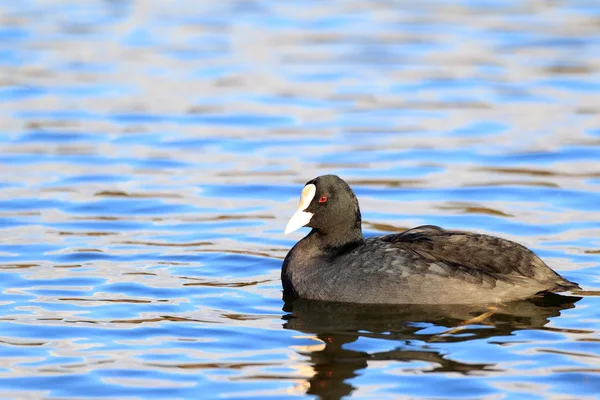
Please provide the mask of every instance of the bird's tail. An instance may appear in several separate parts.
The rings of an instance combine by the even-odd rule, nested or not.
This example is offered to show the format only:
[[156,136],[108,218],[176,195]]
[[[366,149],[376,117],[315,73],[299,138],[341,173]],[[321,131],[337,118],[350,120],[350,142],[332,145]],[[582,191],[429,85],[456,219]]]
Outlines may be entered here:
[[560,277],[560,278],[555,284],[555,286],[548,290],[546,291],[549,293],[555,293],[576,290],[582,290],[582,288],[576,283],[568,280],[564,278]]

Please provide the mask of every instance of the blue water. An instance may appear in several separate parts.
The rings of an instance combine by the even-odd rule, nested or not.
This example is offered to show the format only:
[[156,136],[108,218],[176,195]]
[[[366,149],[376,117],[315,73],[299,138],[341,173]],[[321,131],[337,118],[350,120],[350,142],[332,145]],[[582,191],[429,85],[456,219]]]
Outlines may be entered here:
[[[366,0],[310,1],[64,1],[0,0],[0,398],[28,399],[141,398],[470,398],[594,398],[600,394],[600,70],[600,7],[596,1],[421,1],[375,2]],[[552,267],[584,288],[579,293],[501,306],[483,321],[462,323],[487,311],[471,307],[368,307],[282,301],[279,275],[282,257],[306,231],[282,235],[305,181],[324,173],[340,174],[358,193],[367,236],[428,224],[495,234],[530,246]]]

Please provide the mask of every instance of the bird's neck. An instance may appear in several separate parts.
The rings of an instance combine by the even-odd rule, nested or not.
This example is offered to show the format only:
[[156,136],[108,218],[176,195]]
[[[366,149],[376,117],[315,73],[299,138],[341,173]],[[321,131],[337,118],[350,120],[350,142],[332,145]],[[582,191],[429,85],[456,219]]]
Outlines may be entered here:
[[312,230],[307,237],[317,245],[321,249],[324,251],[331,252],[347,251],[364,242],[364,237],[360,228],[354,227],[344,230],[338,229],[327,231],[316,229]]

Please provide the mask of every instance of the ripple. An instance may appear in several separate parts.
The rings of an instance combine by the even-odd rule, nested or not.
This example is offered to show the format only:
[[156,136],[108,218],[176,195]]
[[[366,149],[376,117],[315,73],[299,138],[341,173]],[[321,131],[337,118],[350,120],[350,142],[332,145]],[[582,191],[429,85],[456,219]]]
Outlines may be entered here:
[[[415,398],[428,397],[585,397],[598,392],[598,326],[600,203],[598,76],[598,6],[593,2],[421,2],[399,8],[393,3],[358,0],[317,4],[313,2],[177,2],[173,8],[158,2],[93,1],[74,5],[52,0],[44,2],[4,2],[0,7],[0,62],[4,72],[0,87],[2,134],[0,138],[0,293],[0,398],[194,398],[209,393],[215,397]],[[304,182],[324,173],[340,174],[354,187],[360,200],[366,236],[402,231],[422,223],[495,234],[528,245],[556,269],[585,288],[573,294],[503,305],[493,310],[470,307],[375,307],[302,301],[285,304],[281,298],[280,271],[282,259],[303,233],[284,236],[282,232]]]

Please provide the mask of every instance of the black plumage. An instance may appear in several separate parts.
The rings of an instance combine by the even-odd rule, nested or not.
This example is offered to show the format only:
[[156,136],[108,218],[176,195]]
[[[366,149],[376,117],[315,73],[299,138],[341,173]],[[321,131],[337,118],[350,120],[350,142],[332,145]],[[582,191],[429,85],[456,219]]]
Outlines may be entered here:
[[365,239],[362,234],[358,200],[347,183],[335,175],[325,175],[310,181],[306,185],[315,185],[310,203],[296,214],[302,213],[311,220],[305,225],[313,229],[289,251],[282,266],[282,280],[285,296],[318,300],[364,303],[399,304],[470,304],[503,302],[528,298],[546,293],[579,289],[578,285],[563,278],[551,269],[531,251],[518,243],[488,235],[446,230],[430,225],[417,227],[401,233]]

